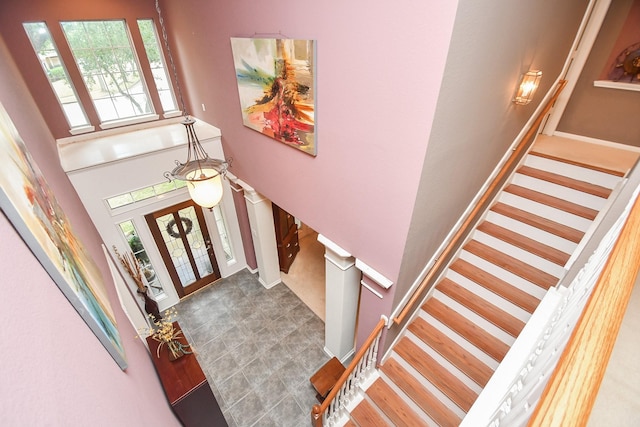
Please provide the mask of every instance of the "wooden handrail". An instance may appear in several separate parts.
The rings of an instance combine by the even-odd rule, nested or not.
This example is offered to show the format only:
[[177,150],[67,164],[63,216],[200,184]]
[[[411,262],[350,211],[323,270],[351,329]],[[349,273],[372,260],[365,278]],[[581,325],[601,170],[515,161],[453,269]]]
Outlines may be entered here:
[[597,282],[584,310],[567,344],[534,412],[529,420],[529,426],[561,426],[570,425],[581,426],[586,425],[592,409],[619,331],[640,267],[640,236],[636,231],[640,225],[640,198],[637,198],[633,207],[600,277]]
[[566,80],[560,80],[557,85],[555,92],[530,127],[505,164],[498,173],[472,210],[465,219],[424,278],[402,310],[392,321],[396,324],[401,324],[421,296],[423,292],[448,261],[458,247],[468,232],[468,228],[474,224],[478,217],[485,209],[488,202],[494,197],[495,193],[503,183],[504,179],[511,174],[516,164],[532,143],[539,127],[564,88],[567,82]]
[[360,348],[353,358],[351,362],[324,400],[321,405],[315,404],[312,409],[312,421],[314,426],[321,427],[322,415],[328,408],[343,385],[347,380],[374,341],[378,335],[386,325],[386,319],[382,317],[370,335]]

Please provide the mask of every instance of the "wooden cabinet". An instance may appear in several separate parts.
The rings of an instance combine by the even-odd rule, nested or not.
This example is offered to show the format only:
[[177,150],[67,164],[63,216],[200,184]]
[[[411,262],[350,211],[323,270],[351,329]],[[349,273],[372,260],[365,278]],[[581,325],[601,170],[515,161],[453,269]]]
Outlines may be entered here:
[[290,267],[300,249],[298,238],[298,229],[293,216],[274,204],[272,206],[277,246],[280,268],[284,273],[288,273]]
[[[147,337],[152,360],[157,371],[169,402],[175,414],[185,427],[213,426],[218,427],[228,427],[226,421],[204,374],[194,354],[188,354],[174,361],[169,361],[168,350],[165,346],[159,350],[160,357],[157,357],[157,350],[159,343],[150,337]],[[178,323],[174,321],[174,327],[180,329]]]

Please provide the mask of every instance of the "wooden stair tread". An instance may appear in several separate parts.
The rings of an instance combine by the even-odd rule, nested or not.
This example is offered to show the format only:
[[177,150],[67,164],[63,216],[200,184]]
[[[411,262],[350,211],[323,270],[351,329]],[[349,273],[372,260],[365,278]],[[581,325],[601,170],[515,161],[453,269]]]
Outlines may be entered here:
[[490,210],[545,231],[575,243],[579,243],[584,234],[582,231],[575,229],[517,208],[498,202],[491,207]]
[[[518,173],[542,180],[554,183],[566,187],[603,198],[608,198],[612,190],[606,187],[575,179],[561,175],[527,166],[522,166],[516,171]],[[615,176],[623,176],[616,173]],[[543,158],[547,156],[539,156]]]
[[407,405],[403,399],[381,378],[378,378],[367,390],[367,394],[379,409],[380,408],[395,426],[423,426],[428,427],[427,423]]
[[581,167],[595,171],[601,172],[615,176],[624,177],[626,172],[619,170],[596,165],[577,160],[578,159],[570,159],[548,153],[541,152],[534,149],[527,153],[530,155],[557,161],[564,163],[573,165]]
[[351,412],[351,417],[355,423],[359,426],[365,427],[372,426],[389,426],[389,424],[377,411],[370,402],[364,399]]
[[515,338],[516,338],[524,327],[525,323],[458,284],[447,278],[443,278],[436,287],[436,289],[467,308]]
[[405,393],[426,413],[441,427],[457,427],[461,421],[460,417],[452,411],[422,385],[419,380],[410,373],[397,362],[394,358],[389,358],[381,368],[382,372],[386,375]]
[[598,212],[599,211],[569,201],[514,184],[510,184],[503,190],[509,193],[537,202],[581,217],[590,220],[594,220]]
[[426,312],[466,339],[468,341],[495,360],[499,362],[503,359],[509,349],[507,344],[490,334],[443,303],[435,298],[429,298],[421,308]]
[[485,364],[443,333],[420,317],[416,317],[407,329],[415,335],[426,344],[459,369],[480,386],[484,387],[493,374],[492,368]]
[[471,240],[462,248],[465,250],[512,273],[529,281],[546,290],[556,285],[559,279],[556,277],[495,249],[476,240]]
[[343,427],[357,427],[356,424],[354,424],[351,420],[347,420],[344,425]]
[[477,394],[467,386],[451,372],[441,365],[407,337],[403,337],[394,347],[394,351],[399,357],[403,359],[465,412],[469,410],[477,398]]
[[534,296],[492,275],[464,260],[458,258],[450,267],[450,269],[496,294],[517,306],[521,308],[529,313],[533,313],[541,301]]
[[488,221],[485,221],[478,225],[477,230],[481,231],[496,238],[534,254],[558,265],[563,266],[568,262],[570,255],[553,247],[549,246],[510,230],[495,224]]

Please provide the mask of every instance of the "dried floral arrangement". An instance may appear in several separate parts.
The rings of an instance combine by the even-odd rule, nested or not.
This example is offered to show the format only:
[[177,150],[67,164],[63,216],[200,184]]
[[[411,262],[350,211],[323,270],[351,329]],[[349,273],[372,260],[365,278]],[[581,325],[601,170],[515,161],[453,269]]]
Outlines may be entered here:
[[160,350],[163,345],[166,344],[171,354],[171,359],[177,359],[183,355],[192,353],[190,344],[184,344],[177,339],[183,337],[183,333],[182,330],[176,329],[173,322],[177,315],[175,308],[170,308],[163,313],[163,319],[159,320],[154,320],[152,316],[149,316],[153,322],[153,328],[141,331],[159,343],[158,347],[156,351],[158,357],[160,357]]
[[120,254],[118,250],[114,244],[113,248],[121,264],[125,270],[133,280],[138,288],[138,292],[142,293],[146,293],[147,288],[142,278],[142,269],[136,257],[130,252],[125,253],[124,255]]

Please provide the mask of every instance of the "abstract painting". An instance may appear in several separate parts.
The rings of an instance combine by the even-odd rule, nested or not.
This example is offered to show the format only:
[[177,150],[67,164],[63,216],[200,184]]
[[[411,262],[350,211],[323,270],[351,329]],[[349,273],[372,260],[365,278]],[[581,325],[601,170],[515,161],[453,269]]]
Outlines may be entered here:
[[231,38],[232,50],[244,125],[261,133],[314,156],[317,152],[315,129],[315,41],[311,40],[252,38]]
[[[0,103],[0,156],[3,160],[3,166],[0,172],[0,208],[58,287],[118,364],[123,371],[127,366],[123,347],[112,310],[100,272],[92,259],[75,235],[67,218],[30,154],[3,106]],[[42,286],[38,282],[30,286]],[[72,343],[74,337],[66,337]]]

